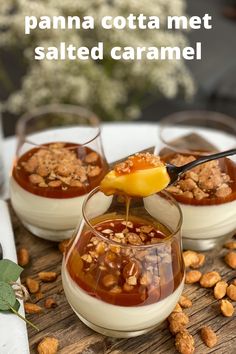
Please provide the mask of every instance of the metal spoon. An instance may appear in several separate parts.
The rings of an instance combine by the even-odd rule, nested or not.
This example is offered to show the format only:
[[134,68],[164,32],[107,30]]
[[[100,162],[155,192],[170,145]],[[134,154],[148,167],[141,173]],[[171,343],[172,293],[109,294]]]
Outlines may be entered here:
[[170,181],[169,186],[173,184],[180,179],[181,175],[193,168],[204,163],[224,157],[229,156],[236,154],[236,149],[232,149],[230,150],[210,155],[203,156],[187,164],[180,166],[179,167],[171,164],[166,164],[167,171],[170,177]]

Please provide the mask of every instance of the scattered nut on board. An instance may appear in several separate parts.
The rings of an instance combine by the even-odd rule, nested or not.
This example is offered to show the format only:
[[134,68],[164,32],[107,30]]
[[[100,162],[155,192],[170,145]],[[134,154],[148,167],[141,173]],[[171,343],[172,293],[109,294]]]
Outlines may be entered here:
[[24,305],[25,312],[29,314],[37,314],[42,313],[42,309],[41,307],[37,305],[32,303],[26,302]]
[[192,306],[192,301],[186,296],[182,295],[179,300],[179,302],[180,306],[184,308],[188,308]]
[[205,262],[205,255],[203,254],[197,253],[198,261],[197,263],[192,263],[190,266],[192,267],[190,268],[197,269],[199,268],[202,267]]
[[227,300],[223,300],[225,299],[221,300],[220,308],[223,315],[227,317],[231,317],[232,316],[234,312],[234,308],[231,302]]
[[200,280],[200,285],[205,288],[210,288],[214,286],[217,282],[221,280],[221,277],[219,273],[214,271],[210,272],[208,272],[202,275],[201,279]]
[[46,308],[48,309],[57,307],[57,303],[53,298],[49,298],[45,300],[44,304],[45,308]]
[[195,283],[199,281],[202,275],[203,274],[199,271],[197,270],[194,270],[190,271],[186,273],[185,282],[187,284],[191,284]]
[[172,312],[182,312],[182,308],[178,302]]
[[232,252],[227,253],[224,259],[227,265],[233,269],[236,269],[236,252],[230,251]]
[[222,281],[217,282],[214,288],[214,297],[218,300],[222,299],[226,294],[226,291],[228,286],[227,281],[226,283],[223,279]]
[[28,289],[31,294],[34,294],[38,292],[40,287],[40,285],[38,281],[33,279],[29,277],[27,277],[26,280],[26,284]]
[[225,248],[232,249],[236,249],[236,241],[231,241],[227,242],[224,246]]
[[37,301],[41,300],[44,296],[42,292],[38,291],[40,292],[35,293],[35,297],[36,301]]
[[189,322],[189,319],[187,315],[185,313],[181,312],[172,312],[168,318],[169,324],[169,329],[172,334],[175,335],[181,331],[183,331],[185,328],[185,324],[186,326]]
[[197,264],[199,261],[198,254],[196,252],[189,250],[188,251],[184,251],[183,253],[183,257],[185,265],[185,267],[189,267],[194,264]]
[[38,354],[56,354],[58,350],[59,343],[57,339],[52,337],[46,337],[38,344],[37,348]]
[[58,247],[61,253],[64,253],[67,249],[71,240],[72,239],[66,239],[59,243]]
[[227,296],[233,301],[236,301],[236,285],[232,284],[228,286],[226,292],[227,292]]
[[194,353],[195,348],[194,345],[194,339],[192,335],[186,330],[183,330],[176,335],[175,344],[176,348],[180,354],[190,354]]
[[22,247],[23,248],[19,248],[17,252],[18,264],[23,267],[26,267],[24,266],[28,265],[30,257],[29,258],[29,253],[27,249]]
[[204,343],[210,348],[214,347],[217,343],[218,339],[216,334],[215,333],[211,328],[211,327],[206,326],[202,328],[200,334],[201,332],[201,337]]
[[57,278],[57,273],[55,272],[40,272],[39,274],[38,272],[39,279],[44,282],[52,282],[56,280]]

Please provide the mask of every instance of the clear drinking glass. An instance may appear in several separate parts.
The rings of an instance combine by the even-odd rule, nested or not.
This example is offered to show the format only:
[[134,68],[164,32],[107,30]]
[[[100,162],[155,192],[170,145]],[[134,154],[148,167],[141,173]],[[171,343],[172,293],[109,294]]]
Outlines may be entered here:
[[167,318],[177,303],[182,292],[184,284],[184,267],[181,246],[181,234],[182,216],[180,208],[176,202],[168,193],[164,192],[144,198],[132,198],[129,211],[128,221],[126,221],[126,204],[121,196],[106,196],[97,188],[89,194],[83,205],[83,218],[64,257],[62,268],[62,278],[64,290],[68,301],[74,311],[85,324],[94,330],[107,336],[120,337],[127,337],[138,336],[151,330]]
[[[222,243],[236,232],[236,156],[218,160],[219,161],[209,163],[194,169],[186,174],[176,186],[167,189],[180,204],[183,214],[183,245],[185,249],[205,250],[210,249],[217,245]],[[157,154],[161,155],[164,160],[180,165],[188,162],[202,155],[235,148],[236,144],[236,120],[223,114],[219,113],[204,111],[193,111],[191,112],[180,112],[169,116],[163,119],[160,123],[159,139],[155,151]]]
[[16,213],[26,228],[35,235],[50,240],[57,241],[70,237],[80,219],[83,200],[90,190],[98,185],[108,169],[107,163],[104,155],[98,118],[92,113],[80,107],[67,105],[51,105],[40,108],[21,117],[17,125],[17,136],[18,140],[15,163],[14,163],[10,185],[11,202]]

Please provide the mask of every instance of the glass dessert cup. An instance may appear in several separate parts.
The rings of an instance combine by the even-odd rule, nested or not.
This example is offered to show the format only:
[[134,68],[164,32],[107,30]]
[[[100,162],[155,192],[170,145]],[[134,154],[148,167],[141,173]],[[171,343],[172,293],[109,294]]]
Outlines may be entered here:
[[[183,215],[183,248],[190,249],[199,251],[211,249],[225,242],[225,240],[233,236],[236,230],[236,156],[232,156],[205,164],[186,173],[179,183],[166,189],[179,202]],[[220,113],[208,112],[181,112],[165,118],[160,123],[160,142],[157,146],[155,152],[161,156],[164,161],[179,165],[185,164],[202,155],[235,148],[236,144],[236,124],[235,120]]]
[[100,183],[108,168],[102,145],[98,118],[92,113],[80,107],[65,105],[50,105],[38,109],[31,113],[24,115],[19,121],[17,127],[18,144],[10,184],[10,194],[12,206],[19,218],[27,229],[35,235],[48,240],[57,241],[71,237],[82,215],[82,204],[87,194]]
[[130,205],[128,222],[126,222],[126,205],[123,198],[115,196],[106,196],[97,188],[89,194],[83,205],[83,219],[64,257],[62,267],[62,280],[64,289],[68,302],[81,321],[94,330],[108,336],[124,338],[141,335],[155,328],[167,318],[177,303],[182,292],[184,284],[184,267],[181,246],[181,233],[182,215],[179,206],[169,194],[165,192],[144,198],[133,198]]

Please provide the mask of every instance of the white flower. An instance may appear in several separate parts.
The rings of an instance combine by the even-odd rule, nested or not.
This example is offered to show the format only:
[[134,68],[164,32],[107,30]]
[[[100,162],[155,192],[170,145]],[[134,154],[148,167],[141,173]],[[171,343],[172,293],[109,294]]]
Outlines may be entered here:
[[[22,81],[21,89],[11,95],[5,104],[5,108],[18,113],[46,103],[57,102],[79,104],[94,110],[103,119],[121,119],[136,118],[148,94],[154,97],[160,95],[170,98],[175,97],[181,89],[188,97],[194,93],[194,85],[190,75],[183,61],[122,61],[113,61],[110,56],[110,49],[115,46],[125,47],[150,46],[187,46],[187,41],[183,32],[177,31],[165,31],[164,26],[159,30],[118,30],[114,29],[106,30],[101,27],[101,17],[108,15],[114,16],[121,15],[126,17],[131,13],[135,15],[143,14],[148,16],[153,15],[159,16],[162,24],[166,24],[166,15],[185,15],[185,0],[147,0],[143,1],[131,0],[46,0],[0,0],[0,29],[5,29],[0,38],[0,46],[11,47],[16,46],[24,49],[24,56],[28,63],[28,69]],[[34,61],[34,47],[39,46],[59,46],[60,41],[77,46],[95,47],[98,41],[104,41],[104,60],[99,63],[92,60],[84,61]],[[52,16],[93,16],[95,20],[95,30],[46,30],[34,29],[29,36],[24,34],[24,17],[33,15],[38,18],[43,15]]]

